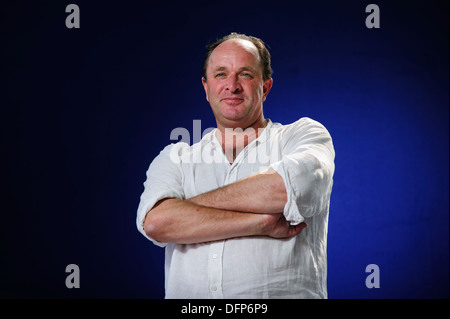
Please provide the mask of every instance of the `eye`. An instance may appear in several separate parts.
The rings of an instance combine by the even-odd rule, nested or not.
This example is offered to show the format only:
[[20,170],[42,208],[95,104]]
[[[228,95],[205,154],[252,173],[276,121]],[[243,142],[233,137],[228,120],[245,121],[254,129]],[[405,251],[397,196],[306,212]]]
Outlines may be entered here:
[[253,78],[253,77],[250,73],[244,72],[240,75],[243,77],[249,78]]
[[214,76],[217,78],[221,78],[225,77],[225,73],[221,72],[222,73],[218,73]]

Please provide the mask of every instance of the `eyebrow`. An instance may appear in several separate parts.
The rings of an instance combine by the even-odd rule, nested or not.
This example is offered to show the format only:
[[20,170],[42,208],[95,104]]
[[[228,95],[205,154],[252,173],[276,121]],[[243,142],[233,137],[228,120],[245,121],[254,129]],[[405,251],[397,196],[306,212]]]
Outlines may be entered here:
[[[245,71],[249,71],[255,73],[257,72],[252,68],[250,67],[241,67],[238,71],[240,72]],[[215,69],[216,73],[218,71],[225,71],[228,69],[224,66],[222,66]]]

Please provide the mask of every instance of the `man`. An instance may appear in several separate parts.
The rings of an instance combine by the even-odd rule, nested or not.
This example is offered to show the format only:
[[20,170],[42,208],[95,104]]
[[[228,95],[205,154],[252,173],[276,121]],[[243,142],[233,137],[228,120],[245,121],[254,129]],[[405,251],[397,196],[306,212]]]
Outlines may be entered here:
[[217,123],[217,128],[204,136],[201,141],[191,146],[181,142],[167,146],[153,161],[149,168],[137,214],[137,228],[148,238],[158,245],[166,247],[165,272],[166,298],[327,298],[326,279],[326,247],[329,205],[334,173],[334,151],[330,135],[321,124],[308,118],[303,118],[289,125],[283,125],[264,118],[262,106],[273,84],[269,53],[260,38],[232,33],[210,45],[204,64],[202,82]]

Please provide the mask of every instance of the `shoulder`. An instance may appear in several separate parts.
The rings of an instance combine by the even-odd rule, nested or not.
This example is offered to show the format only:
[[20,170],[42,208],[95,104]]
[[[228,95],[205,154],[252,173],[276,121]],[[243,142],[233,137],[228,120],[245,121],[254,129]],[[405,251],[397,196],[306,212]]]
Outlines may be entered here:
[[282,135],[293,135],[314,134],[324,134],[329,135],[328,131],[323,124],[315,120],[308,117],[303,117],[292,123],[288,124],[274,123],[273,128],[278,131]]
[[334,150],[333,141],[327,129],[319,122],[308,117],[304,117],[292,123],[284,125],[280,124],[278,125],[274,125],[276,132],[272,135],[280,144],[282,148],[288,152],[294,150],[296,151],[301,150],[318,150],[327,151],[332,159],[334,156]]
[[296,121],[286,126],[289,126],[299,128],[309,128],[314,127],[321,128],[325,129],[324,125],[319,122],[319,121],[312,119],[308,117],[302,117]]
[[167,156],[171,154],[179,154],[181,155],[182,153],[190,151],[191,147],[190,145],[184,142],[178,142],[176,143],[172,143],[164,147],[162,151],[160,152],[159,156]]

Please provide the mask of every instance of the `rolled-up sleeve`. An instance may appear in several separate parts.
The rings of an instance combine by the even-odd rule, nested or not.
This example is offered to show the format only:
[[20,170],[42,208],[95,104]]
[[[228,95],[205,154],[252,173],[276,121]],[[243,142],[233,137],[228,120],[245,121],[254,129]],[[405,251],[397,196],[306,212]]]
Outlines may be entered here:
[[147,238],[151,240],[155,244],[162,247],[166,245],[151,238],[145,233],[143,225],[147,214],[157,202],[165,198],[175,198],[184,199],[184,194],[182,186],[182,172],[179,164],[174,159],[174,155],[178,152],[173,148],[177,148],[180,146],[176,144],[170,144],[164,148],[156,158],[151,163],[146,173],[146,180],[144,183],[144,190],[140,197],[140,202],[137,211],[137,216],[136,221],[138,230]]
[[313,216],[328,209],[333,181],[335,152],[330,134],[323,125],[318,122],[308,118],[303,118],[283,128],[280,143],[282,159],[270,165],[284,180],[287,193],[287,200],[284,210],[284,215],[287,221],[294,225],[302,222],[306,218]]

